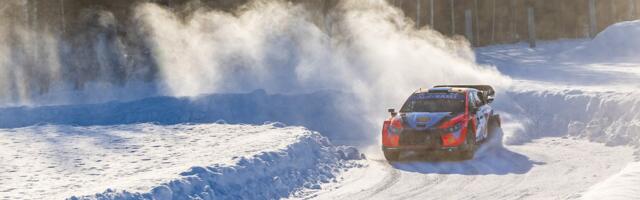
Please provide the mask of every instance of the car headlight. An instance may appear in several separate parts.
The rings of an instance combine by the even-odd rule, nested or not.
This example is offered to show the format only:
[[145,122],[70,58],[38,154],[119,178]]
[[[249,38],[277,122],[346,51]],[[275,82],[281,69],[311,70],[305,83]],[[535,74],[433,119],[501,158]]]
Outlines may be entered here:
[[458,123],[456,123],[456,124],[450,127],[443,129],[446,131],[444,132],[450,133],[459,131],[462,127],[462,122]]
[[391,134],[396,134],[396,135],[401,133],[403,129],[404,128],[402,124],[402,120],[398,118],[393,118],[391,122],[388,129],[388,133]]

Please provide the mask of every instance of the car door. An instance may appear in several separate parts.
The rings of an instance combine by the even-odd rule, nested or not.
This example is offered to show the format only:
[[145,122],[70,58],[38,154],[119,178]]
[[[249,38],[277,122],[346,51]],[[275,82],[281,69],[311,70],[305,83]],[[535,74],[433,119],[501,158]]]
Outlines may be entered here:
[[479,130],[482,132],[482,139],[484,139],[488,138],[489,134],[489,120],[491,113],[492,109],[487,103],[483,101],[476,95],[477,102],[479,106],[478,112],[477,115],[479,119],[479,124],[483,127]]
[[488,137],[488,112],[490,112],[490,107],[489,109],[488,105],[484,104],[483,103],[479,97],[477,92],[472,92],[471,96],[474,107],[477,108],[475,113],[474,114],[476,118],[477,125],[476,130],[476,135],[477,141],[479,141],[483,140]]

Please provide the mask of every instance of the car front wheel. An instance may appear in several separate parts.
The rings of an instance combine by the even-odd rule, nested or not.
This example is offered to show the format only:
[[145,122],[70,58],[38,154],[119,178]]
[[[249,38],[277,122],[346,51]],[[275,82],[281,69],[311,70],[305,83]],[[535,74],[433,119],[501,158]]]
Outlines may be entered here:
[[397,151],[383,150],[384,155],[387,161],[393,162],[394,161],[398,161],[399,156],[399,152]]

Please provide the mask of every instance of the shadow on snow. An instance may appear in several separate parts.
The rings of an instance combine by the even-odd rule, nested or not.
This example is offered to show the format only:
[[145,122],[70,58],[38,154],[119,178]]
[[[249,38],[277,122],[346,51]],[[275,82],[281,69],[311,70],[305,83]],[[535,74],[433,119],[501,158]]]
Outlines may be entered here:
[[442,161],[444,162],[433,161],[425,162],[416,160],[422,158],[413,158],[407,161],[393,163],[392,166],[399,170],[428,174],[449,174],[472,175],[494,175],[517,174],[524,174],[531,170],[536,165],[542,165],[546,163],[533,161],[526,156],[506,149],[502,144],[503,130],[500,128],[492,130],[490,140],[482,144],[475,154],[475,159],[463,161]]
[[263,124],[267,122],[281,122],[289,125],[304,126],[312,130],[317,131],[334,141],[359,141],[363,144],[373,142],[368,140],[373,140],[367,132],[368,124],[362,120],[361,116],[350,113],[345,105],[354,105],[355,98],[350,95],[334,91],[323,91],[305,94],[286,95],[280,94],[268,94],[263,90],[257,90],[251,93],[239,94],[214,94],[188,98],[166,97],[154,97],[128,102],[112,102],[99,104],[31,107],[0,108],[0,128],[16,128],[44,124],[68,125],[77,126],[112,125],[146,123],[154,123],[164,125],[169,125],[185,123],[202,123]]

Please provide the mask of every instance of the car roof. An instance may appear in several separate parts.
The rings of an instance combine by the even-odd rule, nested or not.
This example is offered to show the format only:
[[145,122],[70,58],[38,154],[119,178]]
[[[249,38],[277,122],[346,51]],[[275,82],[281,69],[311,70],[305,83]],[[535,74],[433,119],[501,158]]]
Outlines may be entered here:
[[425,93],[463,93],[471,91],[476,91],[478,90],[473,88],[455,87],[436,87],[438,88],[433,88],[427,89],[421,88],[415,91],[414,94]]

